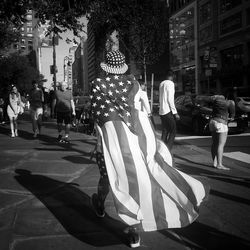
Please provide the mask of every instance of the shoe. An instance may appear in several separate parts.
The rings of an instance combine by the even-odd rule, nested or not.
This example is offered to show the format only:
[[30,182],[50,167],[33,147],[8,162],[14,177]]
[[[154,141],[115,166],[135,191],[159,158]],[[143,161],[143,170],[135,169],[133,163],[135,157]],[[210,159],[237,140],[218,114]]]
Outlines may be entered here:
[[58,135],[58,138],[57,139],[59,143],[63,143],[63,140],[62,135]]
[[15,134],[11,134],[11,138],[14,138],[15,136]]
[[15,136],[18,137],[18,133],[19,132],[15,131]]
[[101,204],[101,203],[98,198],[98,196],[96,193],[92,195],[91,199],[91,203],[95,212],[97,217],[102,218],[105,216],[104,206],[102,205]]
[[140,246],[140,237],[138,233],[136,232],[135,228],[131,226],[131,228],[130,226],[127,230],[128,242],[130,247],[132,248],[136,248]]
[[69,137],[66,137],[63,139],[63,143],[69,144],[70,142],[68,138]]
[[38,131],[35,131],[33,137],[33,138],[37,138],[38,136]]

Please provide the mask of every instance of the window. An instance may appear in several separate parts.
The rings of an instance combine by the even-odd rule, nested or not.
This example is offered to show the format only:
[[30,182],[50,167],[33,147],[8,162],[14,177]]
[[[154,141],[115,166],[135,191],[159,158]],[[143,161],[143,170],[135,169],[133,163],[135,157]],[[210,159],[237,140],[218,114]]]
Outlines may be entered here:
[[249,7],[246,11],[246,24],[249,25],[250,25],[250,9]]
[[30,46],[28,46],[29,51],[32,51],[33,50],[33,46],[28,45]]
[[203,24],[208,21],[212,19],[212,6],[210,1],[204,4],[200,7],[200,24]]
[[213,26],[211,25],[208,26],[200,30],[199,38],[200,44],[204,44],[211,41],[213,37]]
[[26,21],[26,25],[30,27],[32,27],[32,22],[28,21],[27,23]]
[[33,30],[32,27],[27,27],[27,31],[28,33],[32,33]]
[[26,17],[27,20],[30,21],[32,20],[32,15],[31,14],[27,14]]
[[221,14],[226,12],[227,11],[232,9],[236,7],[237,6],[242,4],[242,0],[220,0],[220,12]]
[[28,40],[28,44],[31,45],[33,45],[33,41],[32,40]]
[[220,35],[223,35],[232,32],[241,28],[242,26],[242,13],[240,12],[237,13],[228,17],[224,19],[220,22]]
[[232,47],[221,51],[221,58],[222,66],[225,67],[231,67],[236,65],[238,66],[243,65],[243,45],[237,45],[239,46]]
[[33,37],[33,34],[32,33],[28,33],[27,36],[29,37]]
[[25,43],[25,39],[21,39],[21,44],[24,45]]

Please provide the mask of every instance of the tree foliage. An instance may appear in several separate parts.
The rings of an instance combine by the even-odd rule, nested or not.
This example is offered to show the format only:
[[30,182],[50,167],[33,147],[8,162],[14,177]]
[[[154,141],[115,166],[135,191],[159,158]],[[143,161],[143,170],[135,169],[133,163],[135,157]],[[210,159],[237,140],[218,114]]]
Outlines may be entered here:
[[25,56],[21,56],[18,54],[12,54],[11,56],[3,58],[0,61],[0,67],[1,69],[0,74],[1,92],[6,93],[6,90],[8,90],[10,85],[13,84],[17,85],[18,89],[21,91],[25,91],[29,90],[32,84],[32,80],[37,79],[40,77],[39,72],[37,69],[30,65],[29,59]]
[[127,50],[134,61],[146,71],[146,66],[149,65],[154,64],[164,52],[168,45],[168,24],[167,7],[165,1],[153,0],[126,0],[128,1],[119,0],[115,1],[111,0],[97,0],[92,2],[90,9],[90,16],[97,34],[104,33],[108,34],[114,30],[119,31],[119,40]]

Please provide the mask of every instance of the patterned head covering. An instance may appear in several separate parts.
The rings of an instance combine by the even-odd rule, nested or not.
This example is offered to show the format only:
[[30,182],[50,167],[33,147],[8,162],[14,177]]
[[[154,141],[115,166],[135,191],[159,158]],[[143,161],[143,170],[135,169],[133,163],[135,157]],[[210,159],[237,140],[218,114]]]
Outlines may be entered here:
[[125,62],[125,57],[120,51],[116,50],[117,51],[112,51],[106,54],[106,63],[102,62],[100,65],[103,70],[108,73],[115,74],[123,74],[128,70],[128,66]]

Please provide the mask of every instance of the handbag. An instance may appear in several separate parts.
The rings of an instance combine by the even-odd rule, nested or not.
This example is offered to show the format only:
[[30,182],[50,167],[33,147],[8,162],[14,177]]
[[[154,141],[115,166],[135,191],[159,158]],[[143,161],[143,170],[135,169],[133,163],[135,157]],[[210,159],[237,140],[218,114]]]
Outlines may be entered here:
[[25,106],[23,102],[21,100],[17,107],[18,114],[23,114],[24,112],[24,106]]

